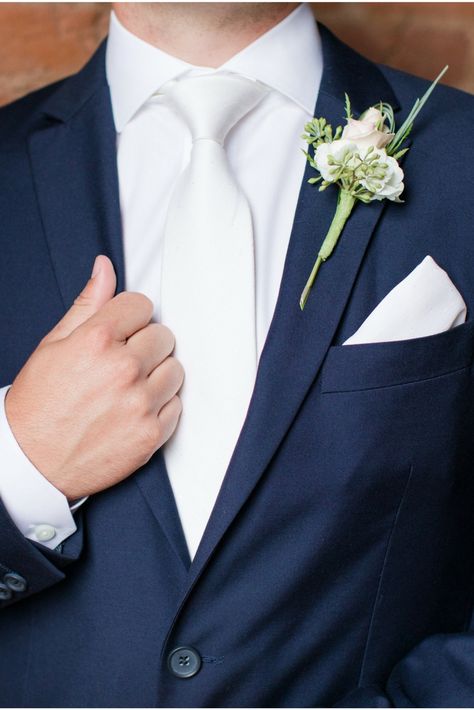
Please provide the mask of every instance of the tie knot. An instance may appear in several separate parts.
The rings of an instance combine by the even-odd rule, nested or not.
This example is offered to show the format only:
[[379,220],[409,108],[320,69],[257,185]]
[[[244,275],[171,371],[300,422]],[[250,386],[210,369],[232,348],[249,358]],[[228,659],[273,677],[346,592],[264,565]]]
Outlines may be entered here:
[[182,117],[190,129],[193,141],[204,138],[210,139],[222,144],[229,130],[259,103],[268,90],[265,85],[237,74],[221,72],[192,76],[187,76],[167,83],[159,92],[167,97],[169,102]]

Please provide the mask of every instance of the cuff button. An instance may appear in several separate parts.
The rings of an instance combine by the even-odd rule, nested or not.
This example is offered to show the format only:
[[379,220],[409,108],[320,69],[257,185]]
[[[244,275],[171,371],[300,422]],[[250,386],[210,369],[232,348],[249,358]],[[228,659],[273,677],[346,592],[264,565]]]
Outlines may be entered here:
[[26,591],[27,587],[27,582],[22,576],[15,572],[11,572],[4,575],[3,580],[6,586],[12,591],[20,593]]
[[0,583],[0,601],[6,601],[12,598],[12,590],[6,585],[2,583]]
[[52,526],[48,524],[40,524],[35,526],[34,530],[34,534],[37,540],[41,542],[47,542],[53,539],[56,535],[56,529]]

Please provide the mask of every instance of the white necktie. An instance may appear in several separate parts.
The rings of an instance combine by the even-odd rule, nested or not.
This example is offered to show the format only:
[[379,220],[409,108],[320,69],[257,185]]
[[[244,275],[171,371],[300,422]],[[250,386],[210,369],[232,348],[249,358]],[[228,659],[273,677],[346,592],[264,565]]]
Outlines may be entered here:
[[217,72],[170,82],[160,91],[186,122],[193,139],[190,163],[179,178],[171,199],[165,229],[161,300],[161,320],[174,332],[176,339],[175,355],[184,366],[185,380],[181,393],[183,411],[176,431],[164,448],[165,459],[178,510],[190,553],[194,556],[209,518],[245,418],[255,380],[257,364],[255,309],[255,275],[252,221],[248,203],[231,174],[223,144],[230,129],[260,102],[267,90],[262,84],[231,73]]

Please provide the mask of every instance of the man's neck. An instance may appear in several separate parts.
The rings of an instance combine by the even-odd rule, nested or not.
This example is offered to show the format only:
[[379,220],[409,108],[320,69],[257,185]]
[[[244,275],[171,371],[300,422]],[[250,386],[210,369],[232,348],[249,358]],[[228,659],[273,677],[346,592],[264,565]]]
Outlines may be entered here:
[[188,63],[201,66],[218,67],[276,25],[293,11],[299,3],[232,3],[213,3],[159,2],[143,3],[114,3],[114,10],[121,23],[131,32],[146,42]]

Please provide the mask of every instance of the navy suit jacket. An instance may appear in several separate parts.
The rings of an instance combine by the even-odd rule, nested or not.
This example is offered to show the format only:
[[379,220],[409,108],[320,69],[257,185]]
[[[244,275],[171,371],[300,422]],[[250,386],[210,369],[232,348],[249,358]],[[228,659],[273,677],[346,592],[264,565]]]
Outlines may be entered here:
[[[304,312],[300,312],[298,298],[335,210],[336,189],[321,193],[303,179],[276,309],[261,359],[249,411],[211,518],[194,561],[190,563],[161,453],[122,483],[89,499],[78,516],[79,530],[53,553],[23,538],[2,507],[0,514],[0,577],[14,570],[27,580],[28,588],[3,602],[0,614],[0,700],[3,706],[209,706],[474,706],[474,637],[469,630],[473,602],[474,408],[472,365],[474,348],[474,100],[470,95],[439,86],[419,119],[404,164],[406,179],[405,203],[357,205],[333,257],[323,266]],[[97,252],[112,257],[121,289],[125,288],[116,160],[116,141],[102,47],[80,73],[0,110],[0,386],[11,382],[42,337],[58,322],[86,281]],[[469,313],[467,323],[445,333],[408,341],[340,347],[384,296],[428,254],[447,271],[465,299]],[[345,90],[358,112],[381,100],[395,105],[399,122],[426,88],[426,82],[366,61],[323,29],[324,74],[315,112],[336,124],[343,120]],[[166,666],[169,652],[180,645],[195,647],[202,658],[202,668],[192,679],[177,678]]]

